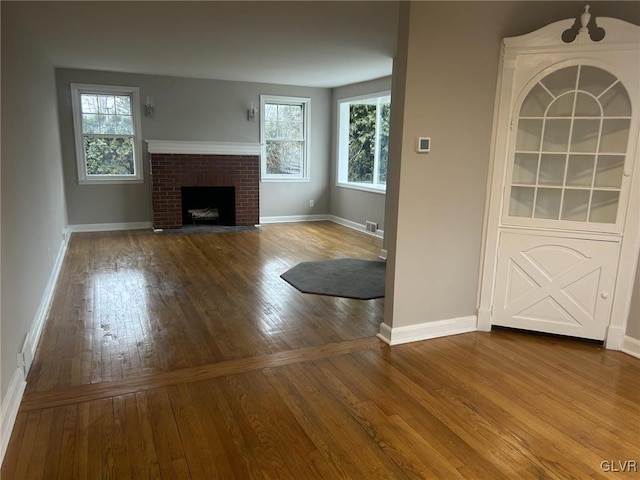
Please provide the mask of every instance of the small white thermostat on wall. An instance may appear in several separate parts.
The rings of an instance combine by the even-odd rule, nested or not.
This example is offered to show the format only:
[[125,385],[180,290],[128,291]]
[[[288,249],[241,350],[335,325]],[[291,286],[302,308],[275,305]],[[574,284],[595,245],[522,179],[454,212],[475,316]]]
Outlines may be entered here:
[[419,137],[417,138],[417,142],[416,149],[417,153],[429,153],[430,149],[431,141],[430,137]]

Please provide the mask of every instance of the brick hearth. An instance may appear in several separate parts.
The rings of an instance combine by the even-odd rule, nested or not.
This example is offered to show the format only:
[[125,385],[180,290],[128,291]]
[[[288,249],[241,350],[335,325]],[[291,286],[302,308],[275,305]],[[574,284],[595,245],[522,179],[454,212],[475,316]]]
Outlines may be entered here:
[[153,153],[150,148],[152,183],[153,228],[162,229],[183,228],[181,187],[214,186],[235,187],[236,225],[254,225],[259,223],[259,155],[234,155],[178,153]]

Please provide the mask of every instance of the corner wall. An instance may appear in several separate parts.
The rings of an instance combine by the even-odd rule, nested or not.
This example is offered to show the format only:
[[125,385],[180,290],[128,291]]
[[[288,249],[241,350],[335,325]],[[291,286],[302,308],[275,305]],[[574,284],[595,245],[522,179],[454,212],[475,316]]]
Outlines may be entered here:
[[48,301],[53,290],[66,245],[64,237],[67,224],[60,149],[54,70],[28,30],[28,20],[16,15],[14,2],[2,2],[2,92],[1,153],[2,157],[1,198],[1,304],[0,317],[1,345],[0,361],[1,365],[2,423],[0,452],[3,456],[24,387],[23,372],[18,363],[18,355],[27,341],[27,354],[32,355],[45,318]]

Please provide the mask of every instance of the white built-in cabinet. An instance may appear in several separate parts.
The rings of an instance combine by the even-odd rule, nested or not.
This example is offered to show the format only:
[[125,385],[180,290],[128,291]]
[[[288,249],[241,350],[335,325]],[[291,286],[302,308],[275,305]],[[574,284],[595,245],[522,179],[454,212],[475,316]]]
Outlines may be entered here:
[[502,65],[497,93],[488,199],[485,217],[484,252],[478,320],[479,329],[488,330],[494,325],[607,341],[607,348],[619,348],[626,324],[640,238],[640,180],[637,172],[640,111],[640,27],[612,18],[591,19],[587,6],[580,19],[581,28],[572,33],[573,19],[560,21],[523,36],[504,39]]

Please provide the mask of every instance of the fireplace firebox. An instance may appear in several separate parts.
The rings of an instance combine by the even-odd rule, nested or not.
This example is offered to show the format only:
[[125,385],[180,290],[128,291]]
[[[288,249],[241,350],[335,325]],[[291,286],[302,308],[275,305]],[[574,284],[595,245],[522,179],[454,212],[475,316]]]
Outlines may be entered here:
[[208,224],[214,224],[230,226],[236,226],[235,211],[235,187],[181,187],[182,214],[183,225]]

